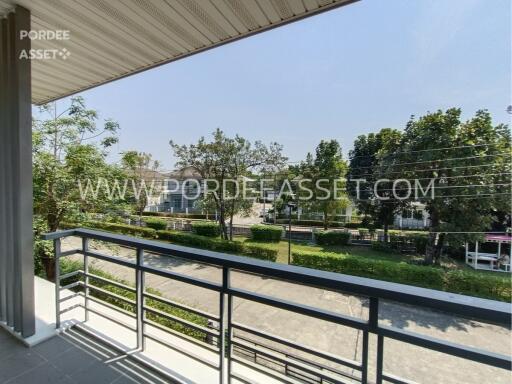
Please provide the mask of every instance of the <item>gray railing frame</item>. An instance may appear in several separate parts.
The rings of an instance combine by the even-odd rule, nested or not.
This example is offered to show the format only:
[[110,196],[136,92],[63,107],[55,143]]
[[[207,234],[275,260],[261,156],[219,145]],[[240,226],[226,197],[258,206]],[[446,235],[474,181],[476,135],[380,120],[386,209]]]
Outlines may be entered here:
[[[362,383],[372,382],[368,376],[369,333],[377,335],[376,383],[380,384],[385,381],[402,384],[408,380],[383,372],[384,340],[388,338],[499,368],[512,370],[512,357],[454,343],[392,327],[379,325],[379,300],[387,300],[437,310],[488,323],[509,327],[512,321],[512,304],[399,284],[259,260],[169,244],[100,231],[78,228],[46,234],[42,238],[54,241],[56,268],[56,327],[60,328],[60,315],[77,307],[84,307],[86,321],[90,312],[104,317],[136,332],[137,336],[137,350],[144,350],[146,337],[172,348],[169,344],[150,335],[145,330],[145,325],[149,324],[218,352],[220,360],[216,366],[194,355],[188,355],[219,370],[219,383],[230,382],[233,377],[245,380],[232,371],[232,361],[237,362],[268,374],[273,373],[233,354],[233,347],[240,344],[233,335],[234,328],[250,332],[250,328],[233,322],[233,298],[241,298],[361,330],[363,334],[361,363],[349,361],[340,357],[328,356],[331,360],[360,372]],[[198,329],[218,339],[217,349],[146,319],[145,312],[156,312],[144,304],[147,297],[159,300],[145,290],[145,273],[154,274],[219,292],[219,316],[199,311],[201,315],[219,323],[218,330]],[[230,270],[241,271],[284,280],[295,283],[362,296],[369,298],[369,311],[368,320],[353,317],[237,288],[230,286]],[[89,273],[87,260],[91,257],[132,268],[135,272],[135,289],[126,287],[136,293],[136,299],[130,303],[136,308],[135,314],[130,314],[136,321],[135,328],[89,307],[89,301],[102,301],[90,296],[90,289],[96,289],[89,281],[98,278]],[[216,283],[149,266],[144,264],[144,252],[150,252],[208,264],[222,269],[222,284]],[[89,239],[103,241],[135,249],[137,258],[135,262],[91,251],[88,244]],[[60,258],[73,254],[82,254],[84,258],[84,270],[60,276]],[[84,302],[61,310],[61,304],[69,298],[60,299],[60,291],[78,286],[84,287]],[[303,372],[315,374],[326,382],[344,382],[331,378],[327,372],[316,368],[318,364],[312,362],[311,367],[303,367],[295,358],[286,358],[289,366],[303,368]],[[61,252],[61,239],[70,236],[82,237],[82,248]],[[61,288],[60,281],[75,274],[84,275],[84,280]],[[326,353],[301,345],[298,349],[319,357],[326,357]],[[276,336],[267,334],[269,340],[290,346],[293,342]],[[187,307],[164,298],[159,298],[163,302],[171,305]],[[159,315],[175,321],[180,319],[164,313]],[[265,332],[254,330],[256,336],[265,336]],[[286,375],[276,376],[286,382]],[[191,311],[198,311],[192,308],[182,308]]]

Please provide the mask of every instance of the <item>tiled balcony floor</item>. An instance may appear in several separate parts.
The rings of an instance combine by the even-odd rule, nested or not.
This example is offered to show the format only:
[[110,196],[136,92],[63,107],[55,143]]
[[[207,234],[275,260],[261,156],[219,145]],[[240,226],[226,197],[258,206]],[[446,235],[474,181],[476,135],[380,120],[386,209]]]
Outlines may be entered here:
[[168,379],[161,377],[127,357],[118,353],[97,340],[93,340],[87,335],[75,329],[70,329],[64,333],[40,344],[32,348],[27,348],[6,331],[0,328],[0,383],[33,384],[92,383],[96,384],[111,383],[119,384],[130,383],[170,383]]

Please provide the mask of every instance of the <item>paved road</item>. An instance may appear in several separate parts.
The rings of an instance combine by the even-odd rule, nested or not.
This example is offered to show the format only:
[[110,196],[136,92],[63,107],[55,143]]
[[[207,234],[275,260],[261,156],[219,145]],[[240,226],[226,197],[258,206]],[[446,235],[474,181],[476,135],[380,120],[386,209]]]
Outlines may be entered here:
[[[252,302],[234,299],[234,321],[251,326],[342,357],[361,361],[362,333],[352,329]],[[508,329],[448,315],[443,313],[390,302],[382,302],[378,320],[384,324],[504,354],[511,354],[511,333]],[[384,371],[420,383],[481,383],[506,384],[511,383],[511,377],[508,372],[386,339],[385,346]],[[364,319],[368,316],[368,301],[364,298],[239,272],[233,272],[232,285],[236,287]],[[158,276],[146,276],[147,285],[159,290],[166,297],[218,315],[218,294],[207,290]],[[165,256],[147,254],[144,261],[149,265],[167,269],[187,275],[215,282],[221,282],[221,269]],[[130,269],[95,259],[91,264],[127,281],[134,281],[134,273]],[[136,258],[133,249],[109,248],[92,243],[103,252],[129,259]],[[79,239],[67,239],[64,243],[64,250],[79,246]],[[375,367],[375,340],[370,338],[370,361]]]

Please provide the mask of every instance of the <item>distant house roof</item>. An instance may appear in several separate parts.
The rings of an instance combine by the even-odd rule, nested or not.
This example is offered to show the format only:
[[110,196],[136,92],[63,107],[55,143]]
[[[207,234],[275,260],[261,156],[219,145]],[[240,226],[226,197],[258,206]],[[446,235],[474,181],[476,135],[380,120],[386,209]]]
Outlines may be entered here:
[[[138,170],[136,171],[137,177],[139,177],[146,181],[151,180],[163,180],[167,177],[162,173],[156,170],[148,169],[141,169],[143,170]],[[128,171],[129,174],[132,171]]]
[[181,169],[172,171],[164,174],[165,178],[172,179],[201,179],[202,177],[198,171],[194,168],[194,167],[190,166],[189,167],[185,167]]

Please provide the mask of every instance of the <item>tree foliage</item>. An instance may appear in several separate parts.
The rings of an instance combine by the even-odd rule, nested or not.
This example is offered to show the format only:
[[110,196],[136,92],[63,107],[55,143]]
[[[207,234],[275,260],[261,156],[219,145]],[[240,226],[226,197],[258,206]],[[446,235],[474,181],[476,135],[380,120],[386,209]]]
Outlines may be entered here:
[[129,193],[127,197],[127,200],[133,208],[136,213],[140,217],[148,203],[148,194],[153,194],[155,185],[155,175],[160,166],[159,161],[153,159],[151,154],[132,150],[131,151],[122,152],[121,163],[123,169],[132,182],[132,190],[128,189]]
[[426,180],[436,179],[435,197],[424,201],[430,217],[430,235],[426,255],[426,263],[438,263],[444,243],[471,239],[475,233],[488,231],[500,211],[511,212],[510,199],[510,175],[511,167],[510,148],[511,142],[509,129],[505,124],[493,125],[491,115],[486,110],[480,110],[471,118],[465,122],[461,121],[461,109],[453,108],[445,111],[440,110],[423,116],[418,119],[411,118],[406,127],[401,145],[401,163],[412,163],[403,172],[406,178],[413,178]]
[[397,129],[385,128],[376,133],[358,136],[350,153],[350,158],[348,176],[349,182],[347,187],[350,196],[356,203],[359,212],[363,215],[370,218],[373,224],[384,227],[384,240],[387,242],[388,228],[393,222],[395,214],[406,206],[405,202],[395,199],[392,193],[392,187],[393,179],[396,179],[396,162],[393,155],[400,147],[401,134]]
[[[323,217],[323,225],[326,230],[329,226],[330,222],[338,211],[348,205],[348,200],[345,192],[341,191],[347,186],[344,180],[347,170],[347,165],[343,158],[340,144],[336,140],[322,141],[316,146],[315,157],[308,153],[305,161],[301,162],[298,166],[291,167],[291,171],[298,175],[295,180],[298,184],[302,179],[304,183],[297,188],[298,193],[297,200],[303,200],[306,202],[300,204],[311,210],[322,213]],[[313,193],[308,193],[308,188]]]
[[252,201],[244,198],[236,190],[235,184],[227,180],[240,180],[252,171],[257,171],[261,172],[282,167],[286,159],[282,154],[282,146],[275,142],[267,146],[259,141],[253,143],[238,135],[232,138],[225,135],[223,131],[217,129],[213,134],[212,141],[208,141],[202,136],[197,143],[188,145],[179,145],[170,140],[171,147],[177,160],[176,166],[180,168],[190,166],[197,170],[204,180],[208,180],[207,184],[208,190],[216,190],[217,194],[204,191],[207,195],[212,197],[219,215],[218,219],[221,231],[221,236],[225,239],[232,239],[232,231],[233,217],[238,213],[246,211],[252,207]]
[[105,209],[106,205],[110,205],[114,203],[106,199],[83,198],[78,185],[79,180],[96,180],[100,178],[111,179],[117,177],[118,170],[105,162],[107,148],[117,142],[117,133],[119,126],[116,122],[109,120],[104,121],[102,125],[98,126],[98,115],[96,111],[86,108],[83,98],[77,96],[71,100],[70,107],[59,113],[55,104],[44,105],[41,109],[41,114],[49,117],[33,121],[33,168],[34,190],[34,208],[36,213],[45,217],[50,231],[55,231],[65,215],[82,211]]

